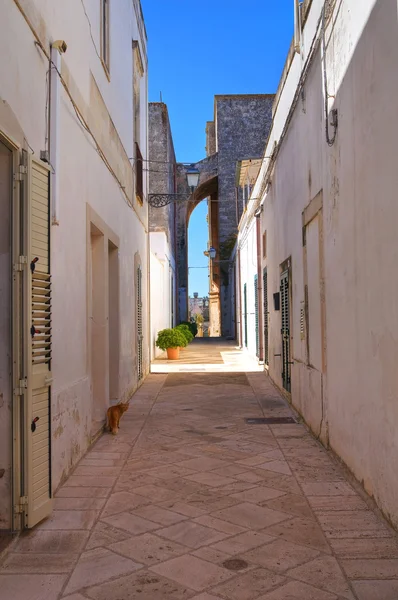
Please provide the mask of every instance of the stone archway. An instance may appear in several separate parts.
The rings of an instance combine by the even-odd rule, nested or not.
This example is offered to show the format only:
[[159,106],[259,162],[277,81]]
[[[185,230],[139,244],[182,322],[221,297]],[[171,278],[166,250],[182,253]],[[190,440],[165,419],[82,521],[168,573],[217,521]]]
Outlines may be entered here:
[[[193,165],[200,171],[199,183],[193,194],[190,194],[186,179],[187,167],[182,164],[177,164],[177,190],[179,194],[186,194],[188,200],[178,204],[177,213],[177,263],[178,285],[178,309],[180,321],[187,320],[188,316],[188,227],[189,219],[193,211],[202,200],[209,199],[209,225],[210,243],[216,250],[219,256],[218,213],[218,155],[214,154]],[[210,263],[209,305],[210,325],[210,332],[213,337],[221,336],[222,332],[221,321],[221,311],[220,298],[221,294],[220,283],[221,278],[220,273],[219,263]]]

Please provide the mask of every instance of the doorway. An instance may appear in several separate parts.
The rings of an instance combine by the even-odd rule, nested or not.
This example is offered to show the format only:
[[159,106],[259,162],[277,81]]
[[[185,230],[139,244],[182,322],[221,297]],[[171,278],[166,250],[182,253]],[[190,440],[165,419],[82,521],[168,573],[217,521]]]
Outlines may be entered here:
[[116,404],[119,399],[119,360],[120,344],[119,321],[120,317],[119,312],[119,263],[118,248],[108,239],[108,343],[109,383],[109,405]]
[[12,412],[12,363],[11,322],[11,209],[12,189],[13,155],[12,151],[0,141],[0,212],[1,216],[0,223],[0,470],[3,474],[0,479],[0,529],[10,530],[12,526],[11,496],[12,482],[12,438],[11,434],[12,430],[11,416]]
[[106,284],[105,259],[105,243],[104,234],[91,222],[90,227],[90,249],[91,263],[90,300],[91,312],[90,316],[91,328],[91,384],[92,406],[92,436],[96,435],[103,425],[108,403],[106,384],[106,379],[108,371],[106,363],[106,307],[105,303],[106,297],[104,288]]

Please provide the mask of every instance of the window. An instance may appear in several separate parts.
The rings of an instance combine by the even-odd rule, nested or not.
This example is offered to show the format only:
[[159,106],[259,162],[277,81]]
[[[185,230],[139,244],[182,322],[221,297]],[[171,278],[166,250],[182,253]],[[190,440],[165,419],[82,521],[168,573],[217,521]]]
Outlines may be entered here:
[[264,230],[262,243],[263,251],[263,258],[265,259],[267,256],[267,232],[265,231]]
[[101,12],[100,18],[101,20],[101,59],[108,76],[110,71],[109,48],[109,4],[110,0],[100,0]]
[[139,146],[136,141],[135,146],[135,191],[137,200],[142,204],[143,202],[143,159],[140,151]]
[[141,100],[140,96],[141,86],[141,81],[144,71],[139,45],[137,41],[133,41],[133,123],[135,150],[135,174],[136,198],[142,205],[144,196],[143,181],[143,158],[140,150],[141,142]]

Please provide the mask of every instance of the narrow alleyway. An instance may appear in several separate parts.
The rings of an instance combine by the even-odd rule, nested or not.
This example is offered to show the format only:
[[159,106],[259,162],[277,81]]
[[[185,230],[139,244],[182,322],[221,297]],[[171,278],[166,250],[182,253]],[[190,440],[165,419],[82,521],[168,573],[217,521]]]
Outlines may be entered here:
[[[193,345],[181,365],[193,365],[192,372],[152,373],[133,398],[117,436],[104,433],[57,494],[53,517],[20,538],[4,561],[0,574],[0,600],[168,600],[396,600],[398,596],[398,538],[347,480],[342,469],[307,432],[303,425],[293,422],[291,410],[262,372],[240,372],[238,351],[232,345],[211,345],[211,365],[220,365],[220,372],[195,372],[207,368],[203,356],[208,346],[204,342]],[[291,417],[289,423],[255,424],[246,419]],[[234,357],[235,373],[223,360]]]

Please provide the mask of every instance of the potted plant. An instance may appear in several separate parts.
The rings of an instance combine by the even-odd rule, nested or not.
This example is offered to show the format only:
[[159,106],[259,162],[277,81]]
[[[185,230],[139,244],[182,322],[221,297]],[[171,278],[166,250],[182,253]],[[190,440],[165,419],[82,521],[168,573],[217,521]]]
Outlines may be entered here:
[[190,330],[194,338],[196,336],[198,332],[198,328],[195,322],[193,321],[185,321],[181,322],[181,325],[187,325]]
[[185,324],[180,324],[174,328],[182,333],[186,339],[188,344],[192,341],[194,337],[189,327]]
[[180,347],[185,347],[188,343],[185,337],[182,332],[174,328],[175,329],[165,329],[158,332],[158,336],[156,342],[156,346],[163,350],[166,350],[167,352],[168,359],[173,360],[177,360],[179,357],[179,353]]

